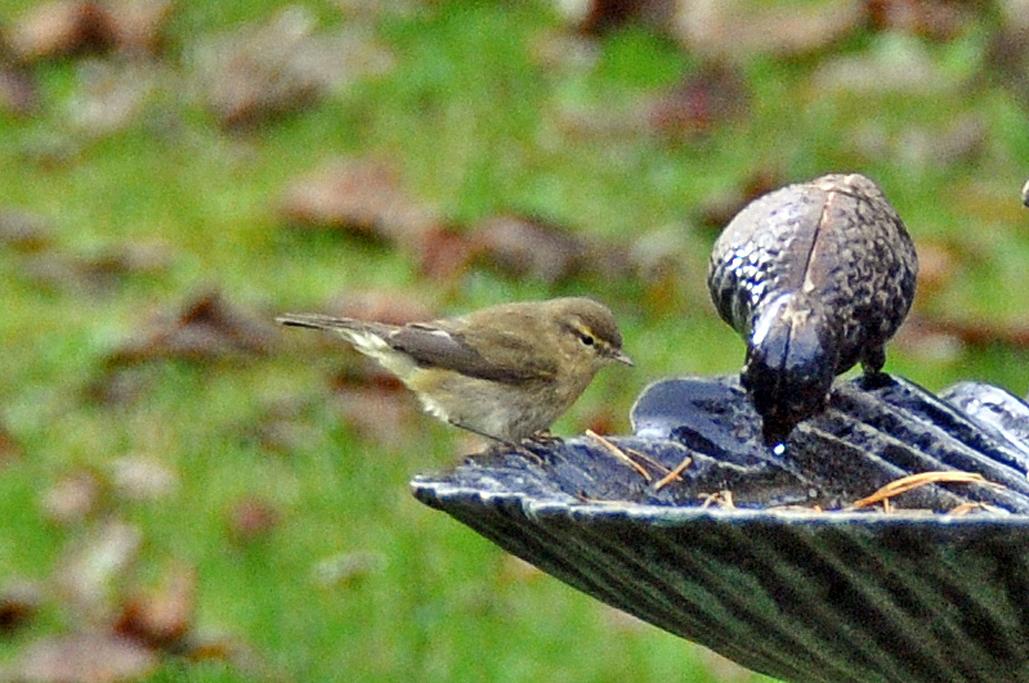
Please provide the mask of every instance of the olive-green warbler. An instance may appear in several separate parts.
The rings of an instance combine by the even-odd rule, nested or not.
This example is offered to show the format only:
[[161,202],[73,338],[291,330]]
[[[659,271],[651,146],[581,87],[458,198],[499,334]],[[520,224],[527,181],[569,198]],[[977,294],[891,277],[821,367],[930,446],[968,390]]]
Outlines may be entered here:
[[501,304],[462,316],[400,326],[313,314],[285,314],[276,319],[280,324],[335,331],[356,349],[378,361],[417,395],[426,411],[440,419],[484,437],[511,444],[543,433],[584,391],[598,370],[613,362],[633,365],[622,349],[622,338],[610,309],[589,298],[560,298],[552,300]]

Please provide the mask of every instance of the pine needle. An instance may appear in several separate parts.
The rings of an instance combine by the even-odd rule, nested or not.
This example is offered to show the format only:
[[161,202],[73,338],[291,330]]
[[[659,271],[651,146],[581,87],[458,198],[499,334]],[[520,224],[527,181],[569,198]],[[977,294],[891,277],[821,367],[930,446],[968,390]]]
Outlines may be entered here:
[[886,484],[872,494],[856,501],[846,509],[853,510],[867,507],[883,502],[885,511],[889,512],[888,500],[904,493],[928,485],[948,483],[961,484],[977,484],[1003,488],[999,485],[988,481],[979,473],[959,471],[929,471],[905,476]]
[[686,456],[679,464],[664,477],[654,484],[654,490],[658,491],[673,481],[681,481],[682,479],[680,475],[692,464],[692,459],[690,456]]
[[595,440],[617,459],[629,466],[639,473],[646,481],[650,482],[653,478],[648,471],[628,456],[625,452],[612,442],[596,433],[588,429],[584,432],[587,436]]

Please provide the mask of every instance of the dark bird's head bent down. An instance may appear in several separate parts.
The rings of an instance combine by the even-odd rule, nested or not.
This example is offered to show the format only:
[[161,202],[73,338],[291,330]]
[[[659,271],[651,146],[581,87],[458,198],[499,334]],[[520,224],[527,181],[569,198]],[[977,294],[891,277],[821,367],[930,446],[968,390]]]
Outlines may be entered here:
[[276,318],[281,324],[334,330],[359,351],[377,360],[417,395],[426,411],[442,420],[498,440],[515,442],[546,430],[575,401],[602,367],[615,362],[633,364],[622,349],[622,338],[611,311],[601,304],[588,298],[565,298],[543,301],[502,304],[462,316],[399,326],[309,314],[288,314]]
[[741,385],[746,389],[755,408],[763,418],[762,433],[766,443],[775,444],[783,442],[798,422],[823,410],[827,405],[836,367],[839,363],[837,341],[831,320],[817,302],[802,294],[785,294],[770,304],[755,321],[748,343],[745,364],[741,373]]

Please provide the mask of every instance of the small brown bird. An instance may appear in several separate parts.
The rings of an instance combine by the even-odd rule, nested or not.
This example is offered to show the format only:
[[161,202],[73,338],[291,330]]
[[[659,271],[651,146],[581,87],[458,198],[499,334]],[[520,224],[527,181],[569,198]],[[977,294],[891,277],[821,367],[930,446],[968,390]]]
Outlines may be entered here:
[[552,300],[503,304],[457,317],[400,326],[313,314],[285,314],[275,319],[285,325],[329,330],[338,333],[357,350],[375,359],[416,394],[426,411],[444,421],[490,439],[512,445],[545,432],[585,390],[599,369],[614,362],[633,365],[622,349],[622,338],[610,309],[589,298],[560,298]]

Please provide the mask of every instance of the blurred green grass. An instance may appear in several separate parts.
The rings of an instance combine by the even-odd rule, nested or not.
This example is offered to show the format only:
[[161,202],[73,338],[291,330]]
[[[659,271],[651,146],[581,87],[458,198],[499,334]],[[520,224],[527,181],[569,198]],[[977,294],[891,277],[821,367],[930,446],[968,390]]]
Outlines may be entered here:
[[[0,472],[0,577],[45,578],[65,543],[82,530],[55,526],[40,513],[39,493],[75,466],[105,470],[114,457],[141,452],[174,467],[182,482],[173,497],[153,504],[112,501],[109,510],[143,526],[143,574],[156,575],[169,558],[180,558],[200,569],[199,626],[240,635],[291,680],[718,681],[697,649],[656,629],[614,618],[605,607],[548,577],[514,578],[501,551],[451,520],[416,503],[406,489],[411,474],[455,461],[462,437],[420,416],[414,437],[388,447],[362,437],[328,405],[324,379],[338,358],[312,358],[294,335],[283,335],[286,352],[243,363],[160,363],[145,399],[117,408],[92,404],[84,392],[109,350],[156,310],[172,308],[190,292],[215,283],[232,302],[268,313],[314,307],[353,288],[420,287],[453,313],[505,300],[589,292],[610,303],[622,320],[637,370],[606,372],[557,426],[557,433],[577,433],[591,416],[612,409],[624,431],[632,399],[647,382],[664,375],[736,372],[743,345],[714,315],[702,287],[709,235],[690,232],[685,299],[660,319],[639,308],[640,284],[582,279],[556,288],[475,271],[448,289],[421,281],[415,266],[401,254],[337,236],[285,230],[272,209],[287,181],[337,153],[395,158],[411,191],[462,223],[509,210],[539,213],[599,236],[631,235],[678,224],[705,198],[769,166],[796,180],[835,170],[860,170],[878,179],[918,240],[947,240],[984,256],[924,306],[931,312],[1012,321],[1024,319],[1029,239],[1016,201],[1029,157],[1029,128],[1012,98],[997,89],[937,96],[823,97],[808,86],[814,60],[755,58],[743,70],[752,94],[750,114],[695,143],[673,143],[645,133],[599,139],[554,125],[558,111],[569,107],[599,114],[670,86],[696,63],[664,37],[633,26],[599,40],[600,57],[589,69],[550,70],[531,59],[533,43],[561,26],[549,5],[446,2],[412,16],[383,17],[375,29],[397,58],[395,69],[244,137],[226,136],[196,104],[183,104],[177,125],[156,131],[144,121],[117,135],[87,144],[67,163],[39,164],[32,150],[68,143],[65,107],[75,85],[75,62],[68,60],[40,67],[44,109],[29,121],[0,118],[0,203],[52,217],[62,250],[84,252],[135,240],[162,238],[177,250],[173,267],[161,277],[133,277],[103,294],[43,289],[24,277],[15,254],[0,250],[4,313],[0,318],[0,414],[26,455]],[[972,165],[926,166],[855,155],[845,135],[871,120],[889,131],[946,123],[959,112],[976,113],[988,126],[986,149]],[[935,390],[959,379],[983,379],[1025,394],[1029,381],[1026,353],[993,347],[934,358],[891,348],[887,367]],[[265,17],[282,2],[182,2],[171,25],[172,60],[178,60],[199,36]],[[287,455],[269,452],[245,429],[265,419],[269,403],[300,396],[311,400],[309,439]],[[235,501],[251,496],[271,501],[283,518],[265,540],[244,546],[229,542],[225,514]],[[946,73],[965,77],[980,65],[991,19],[959,39],[927,47]],[[311,577],[317,562],[343,552],[374,552],[383,564],[351,584],[326,589]],[[248,676],[227,666],[171,662],[153,680],[246,680]],[[49,609],[32,627],[0,642],[0,662],[11,658],[31,637],[68,626],[68,615]],[[860,34],[845,50],[875,49],[884,36]],[[16,16],[32,2],[4,0],[0,19]],[[325,22],[340,21],[328,2],[309,4]]]

